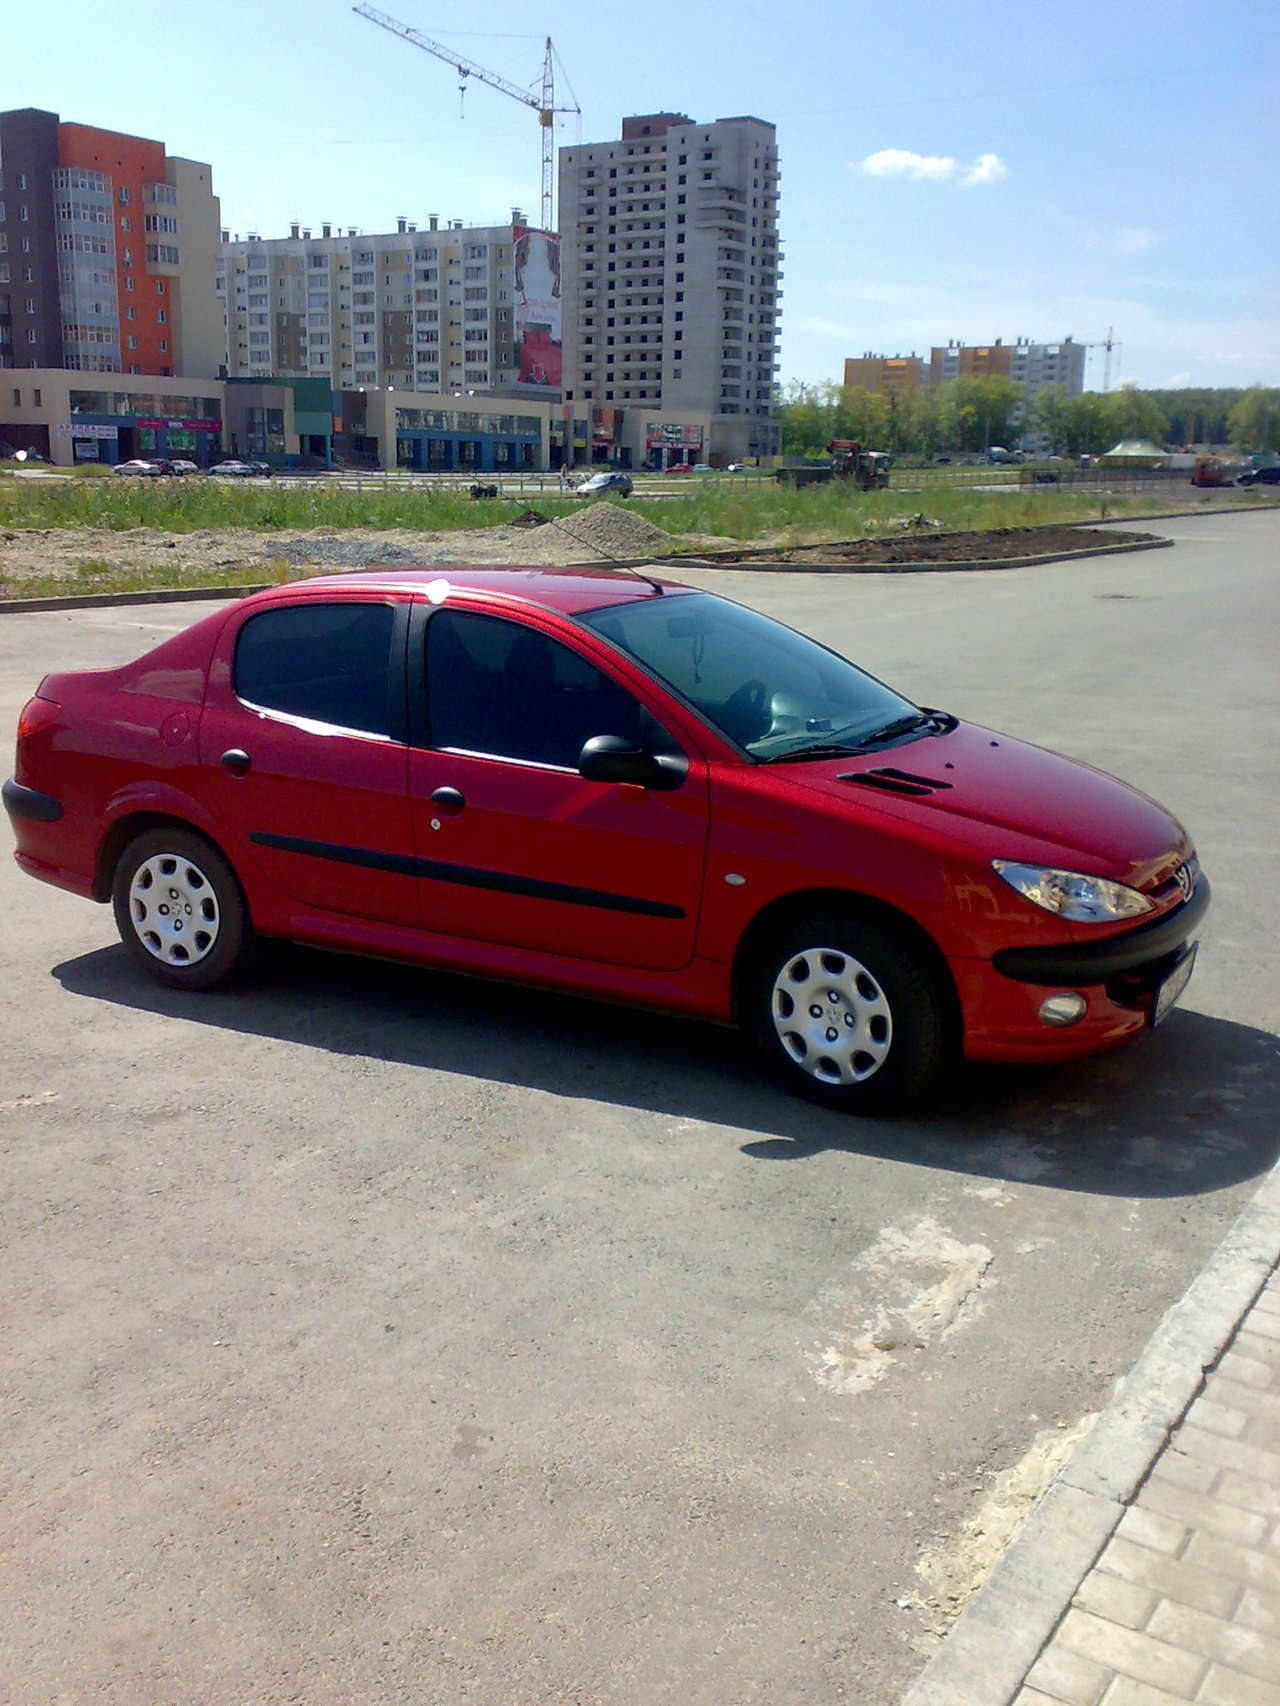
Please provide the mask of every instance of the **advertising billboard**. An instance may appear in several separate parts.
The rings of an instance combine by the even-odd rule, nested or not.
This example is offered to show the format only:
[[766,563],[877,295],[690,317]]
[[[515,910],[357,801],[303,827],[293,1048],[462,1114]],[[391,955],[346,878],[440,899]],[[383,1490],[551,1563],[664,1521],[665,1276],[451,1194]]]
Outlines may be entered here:
[[560,244],[559,235],[518,225],[513,227],[515,286],[514,329],[518,383],[559,389],[563,370]]

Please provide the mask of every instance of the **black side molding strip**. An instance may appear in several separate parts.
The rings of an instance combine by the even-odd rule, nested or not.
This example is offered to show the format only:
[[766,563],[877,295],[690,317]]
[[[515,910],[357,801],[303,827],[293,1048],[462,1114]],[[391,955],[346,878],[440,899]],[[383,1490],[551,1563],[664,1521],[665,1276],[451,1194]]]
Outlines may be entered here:
[[1203,919],[1211,900],[1208,880],[1201,876],[1190,899],[1170,914],[1128,932],[1091,943],[1074,943],[1043,947],[1002,949],[993,956],[994,969],[1011,979],[1040,985],[1059,984],[1096,984],[1159,959],[1177,948],[1191,936]]
[[4,808],[13,817],[20,817],[42,822],[57,822],[63,815],[63,805],[58,799],[19,784],[11,778],[3,782],[2,795]]
[[677,919],[685,916],[684,909],[667,903],[576,886],[386,852],[263,832],[251,832],[248,837],[251,843],[284,851],[403,875],[582,906],[659,918]]

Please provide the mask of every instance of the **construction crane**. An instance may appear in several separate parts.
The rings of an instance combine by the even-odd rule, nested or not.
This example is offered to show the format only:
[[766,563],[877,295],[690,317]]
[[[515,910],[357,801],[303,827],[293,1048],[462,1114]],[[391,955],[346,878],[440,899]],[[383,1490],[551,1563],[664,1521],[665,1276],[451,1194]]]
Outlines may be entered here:
[[1105,339],[1085,344],[1086,349],[1101,348],[1105,350],[1104,372],[1102,390],[1105,395],[1110,390],[1112,351],[1122,349],[1122,343],[1114,339],[1113,328],[1108,327]]
[[541,134],[541,223],[544,230],[553,230],[553,137],[555,117],[560,113],[582,115],[575,96],[572,105],[557,106],[555,102],[554,71],[555,54],[551,37],[546,37],[540,92],[538,96],[446,48],[417,30],[368,5],[360,4],[352,8],[356,14],[396,35],[453,67],[458,74],[460,94],[465,94],[468,79],[475,79],[531,108],[537,113]]

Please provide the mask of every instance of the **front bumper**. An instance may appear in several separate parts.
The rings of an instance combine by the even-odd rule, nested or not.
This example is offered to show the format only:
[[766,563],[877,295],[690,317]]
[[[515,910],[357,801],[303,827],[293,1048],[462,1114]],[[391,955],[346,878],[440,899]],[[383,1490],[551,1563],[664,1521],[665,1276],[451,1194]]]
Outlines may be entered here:
[[[1138,1036],[1150,1025],[1159,988],[1178,963],[1205,916],[1210,896],[1208,881],[1201,876],[1189,901],[1154,921],[1097,941],[999,950],[991,960],[964,959],[951,962],[964,1020],[964,1054],[970,1060],[1043,1062],[1063,1061],[1095,1054]],[[1077,1023],[1057,1028],[1045,1023],[1039,1011],[1047,989],[1078,991],[1086,999],[1086,1012]]]
[[1157,919],[1126,932],[1097,941],[998,950],[991,961],[996,971],[1016,981],[1041,985],[1071,986],[1104,984],[1164,960],[1188,941],[1204,918],[1211,900],[1208,880],[1201,875],[1190,898],[1183,905]]

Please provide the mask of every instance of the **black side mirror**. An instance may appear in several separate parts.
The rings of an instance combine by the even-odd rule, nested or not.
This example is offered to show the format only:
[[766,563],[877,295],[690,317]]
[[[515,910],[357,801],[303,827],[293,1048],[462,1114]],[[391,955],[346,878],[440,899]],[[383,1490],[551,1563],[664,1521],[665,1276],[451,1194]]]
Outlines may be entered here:
[[586,779],[601,782],[636,785],[650,790],[671,791],[681,786],[688,772],[688,759],[682,754],[662,754],[635,748],[621,736],[602,735],[589,738],[582,748],[578,764],[579,773]]

